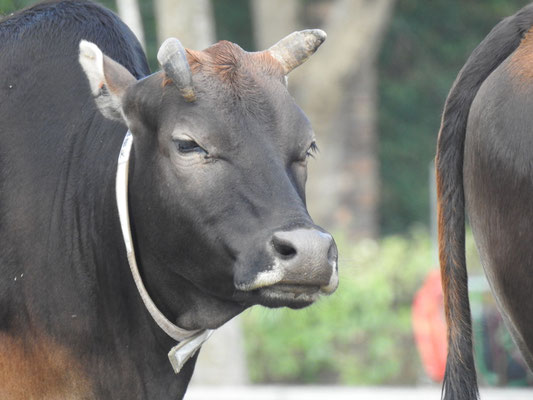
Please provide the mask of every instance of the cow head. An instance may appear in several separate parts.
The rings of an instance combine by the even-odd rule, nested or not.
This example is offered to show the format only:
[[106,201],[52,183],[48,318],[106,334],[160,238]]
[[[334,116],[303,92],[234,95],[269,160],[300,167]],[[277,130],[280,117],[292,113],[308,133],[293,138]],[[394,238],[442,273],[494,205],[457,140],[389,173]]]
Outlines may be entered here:
[[316,147],[314,135],[308,120],[287,91],[286,75],[311,55],[326,37],[321,30],[295,32],[265,52],[249,53],[232,43],[220,42],[202,51],[185,50],[176,39],[169,39],[162,46],[157,56],[164,70],[138,81],[123,67],[104,55],[95,44],[83,41],[80,45],[80,62],[87,76],[98,107],[105,116],[123,121],[134,136],[130,178],[130,215],[139,263],[150,295],[165,314],[184,328],[215,328],[247,307],[257,304],[273,307],[286,306],[297,308],[309,305],[321,295],[333,293],[338,283],[336,246],[331,236],[313,223],[305,207],[305,187],[308,159]]

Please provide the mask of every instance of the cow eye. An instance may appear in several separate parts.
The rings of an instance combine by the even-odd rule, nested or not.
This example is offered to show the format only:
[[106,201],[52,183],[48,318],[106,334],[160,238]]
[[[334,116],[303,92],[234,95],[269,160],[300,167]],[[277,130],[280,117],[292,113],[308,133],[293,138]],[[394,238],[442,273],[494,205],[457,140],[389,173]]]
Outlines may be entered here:
[[207,154],[207,151],[197,144],[194,140],[174,139],[174,142],[178,151],[182,153],[196,153]]
[[314,159],[315,156],[319,151],[318,147],[315,141],[313,141],[308,149],[306,153],[306,158],[311,157],[313,157]]

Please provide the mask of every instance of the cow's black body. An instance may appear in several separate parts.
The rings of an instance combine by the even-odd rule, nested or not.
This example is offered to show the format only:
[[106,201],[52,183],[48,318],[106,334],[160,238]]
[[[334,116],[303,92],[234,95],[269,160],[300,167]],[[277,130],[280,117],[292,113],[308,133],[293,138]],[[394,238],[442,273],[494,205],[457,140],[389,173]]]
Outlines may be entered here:
[[512,334],[530,367],[533,368],[533,326],[531,317],[533,310],[530,295],[533,285],[533,255],[531,222],[533,218],[533,166],[531,154],[533,150],[532,110],[533,78],[531,63],[533,52],[530,30],[533,25],[533,5],[529,5],[497,25],[472,54],[459,74],[446,102],[437,150],[437,174],[439,205],[439,231],[441,267],[448,325],[448,356],[444,386],[444,399],[474,399],[478,397],[476,378],[472,354],[471,327],[464,248],[464,217],[465,205],[488,280]]
[[[309,122],[286,90],[284,75],[302,61],[292,57],[290,69],[269,52],[247,53],[230,42],[222,42],[202,52],[187,51],[195,99],[185,98],[164,71],[136,81],[149,73],[145,57],[131,31],[111,12],[89,2],[69,0],[38,5],[0,20],[0,398],[8,400],[31,399],[174,399],[183,397],[194,367],[194,356],[176,377],[166,355],[176,343],[157,326],[143,304],[132,279],[122,238],[115,197],[115,180],[118,154],[127,129],[124,124],[104,118],[100,111],[127,124],[134,138],[129,177],[130,217],[133,239],[142,278],[155,304],[170,321],[186,329],[216,328],[251,305],[305,307],[322,294],[331,294],[337,287],[337,251],[332,237],[313,223],[305,207],[306,160],[315,143]],[[323,32],[296,34],[295,50],[296,57],[306,59],[325,39]],[[99,70],[97,53],[107,60]],[[176,60],[180,53],[170,52],[169,61]]]
[[[138,298],[126,261],[115,203],[114,187],[117,156],[126,130],[125,126],[105,119],[97,110],[78,62],[78,46],[81,38],[93,41],[138,77],[148,74],[149,70],[141,48],[129,29],[110,12],[90,3],[63,2],[55,4],[46,4],[7,18],[0,23],[0,216],[0,335],[2,340],[0,361],[0,398],[7,399],[9,393],[18,393],[16,388],[7,389],[1,385],[26,385],[27,394],[56,398],[97,399],[180,398],[192,373],[192,362],[178,378],[168,366],[167,351],[174,343],[155,326]],[[23,368],[17,358],[19,345],[36,360],[42,352],[50,359],[66,352],[52,367],[61,378],[46,378],[47,373],[35,365],[38,374],[18,382],[10,376],[9,370]]]

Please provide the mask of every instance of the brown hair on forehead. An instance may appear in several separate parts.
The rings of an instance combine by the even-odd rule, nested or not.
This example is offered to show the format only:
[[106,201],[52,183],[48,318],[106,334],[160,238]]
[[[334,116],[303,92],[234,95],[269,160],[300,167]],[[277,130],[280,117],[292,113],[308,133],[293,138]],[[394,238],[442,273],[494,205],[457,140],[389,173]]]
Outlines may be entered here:
[[192,73],[202,72],[209,75],[217,76],[223,81],[233,84],[236,84],[240,77],[244,75],[250,75],[263,74],[275,77],[282,78],[284,74],[282,65],[266,51],[251,53],[245,51],[237,45],[228,41],[221,41],[202,51],[198,51],[187,49],[187,57]]

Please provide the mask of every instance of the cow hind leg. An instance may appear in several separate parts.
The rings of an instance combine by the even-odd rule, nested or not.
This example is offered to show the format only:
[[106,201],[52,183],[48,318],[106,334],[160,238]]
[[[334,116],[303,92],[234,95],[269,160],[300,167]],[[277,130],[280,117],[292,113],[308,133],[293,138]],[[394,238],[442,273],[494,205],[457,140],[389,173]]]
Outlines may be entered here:
[[489,230],[482,226],[486,225],[487,220],[481,221],[471,215],[470,220],[485,272],[500,311],[507,327],[530,369],[533,371],[533,301],[531,301],[531,293],[533,289],[533,262],[526,262],[518,260],[525,255],[525,249],[521,249],[522,246],[510,243],[505,238],[515,232],[506,232],[501,230],[502,225],[508,221],[499,221],[500,229]]
[[530,370],[533,371],[533,352],[530,346],[528,348],[528,344],[520,332],[515,326],[513,322],[509,319],[505,311],[502,315],[508,329],[515,342],[520,350],[522,355]]

